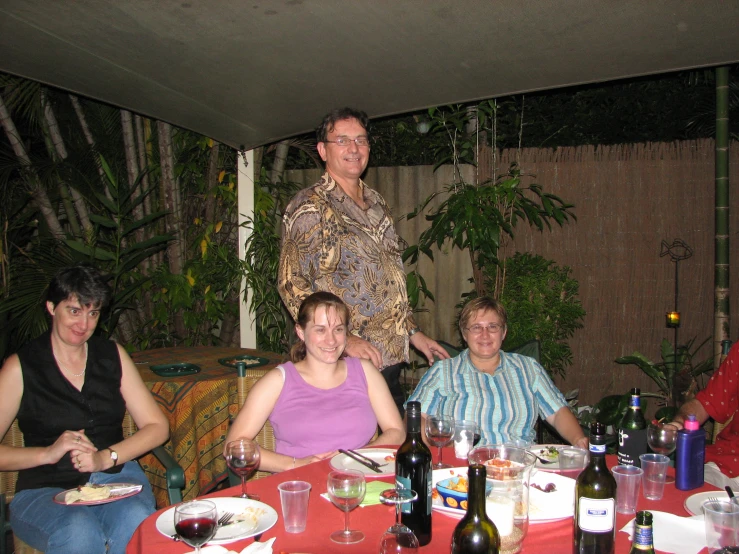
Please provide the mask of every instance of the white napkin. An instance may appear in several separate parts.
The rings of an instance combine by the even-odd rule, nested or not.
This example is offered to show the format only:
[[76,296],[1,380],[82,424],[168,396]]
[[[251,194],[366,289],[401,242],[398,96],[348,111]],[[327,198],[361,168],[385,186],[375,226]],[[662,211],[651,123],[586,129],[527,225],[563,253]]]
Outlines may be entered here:
[[225,548],[219,545],[214,545],[201,548],[201,554],[271,554],[273,551],[272,546],[276,538],[272,538],[263,542],[255,542],[246,547],[239,553]]
[[[650,510],[653,516],[653,532],[654,548],[660,551],[677,554],[696,554],[705,548],[706,544],[704,516],[682,517],[668,513]],[[619,531],[627,533],[633,541],[634,518]]]
[[722,489],[729,485],[734,490],[739,490],[739,477],[732,478],[722,473],[716,464],[712,462],[704,464],[704,481]]

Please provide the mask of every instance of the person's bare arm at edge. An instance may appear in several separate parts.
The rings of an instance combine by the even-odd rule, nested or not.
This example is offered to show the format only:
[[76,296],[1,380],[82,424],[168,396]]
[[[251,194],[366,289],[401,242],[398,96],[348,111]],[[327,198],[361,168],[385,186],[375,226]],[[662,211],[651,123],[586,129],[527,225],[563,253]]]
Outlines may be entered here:
[[568,406],[564,406],[546,419],[547,423],[553,426],[560,435],[572,445],[581,448],[588,449],[589,442],[577,420],[571,411]]
[[367,445],[401,445],[405,439],[405,427],[384,378],[371,363],[361,360],[362,365],[367,381],[369,400],[382,433]]
[[351,333],[347,335],[347,343],[345,349],[346,356],[358,358],[364,360],[369,360],[375,368],[380,368],[382,363],[382,357],[380,352],[377,348],[367,341]]
[[693,398],[681,406],[678,412],[673,419],[671,423],[681,430],[684,428],[684,422],[689,414],[694,414],[701,425],[707,421],[710,416],[700,401],[695,398]]
[[[224,458],[226,454],[225,448],[228,442],[242,438],[254,439],[261,430],[273,410],[284,384],[284,379],[280,369],[273,369],[263,376],[251,389],[244,404],[232,425],[224,443]],[[334,455],[338,452],[329,452],[297,459],[290,456],[279,454],[267,449],[260,448],[261,457],[259,469],[263,471],[274,472],[279,472],[302,466]]]
[[430,366],[434,363],[436,357],[440,359],[447,359],[450,357],[447,351],[435,341],[419,331],[414,334],[410,337],[410,343],[414,348],[424,355]]

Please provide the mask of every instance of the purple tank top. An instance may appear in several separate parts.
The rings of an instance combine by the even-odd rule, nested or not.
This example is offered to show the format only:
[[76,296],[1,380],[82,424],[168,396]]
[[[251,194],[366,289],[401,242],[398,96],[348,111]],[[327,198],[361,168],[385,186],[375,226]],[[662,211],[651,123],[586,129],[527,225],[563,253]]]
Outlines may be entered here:
[[299,458],[339,449],[355,449],[365,446],[372,438],[377,428],[377,421],[369,399],[367,380],[358,358],[346,358],[347,372],[346,380],[340,386],[325,390],[314,387],[305,381],[291,362],[283,364],[285,381],[281,393],[269,418],[274,430],[277,453]]

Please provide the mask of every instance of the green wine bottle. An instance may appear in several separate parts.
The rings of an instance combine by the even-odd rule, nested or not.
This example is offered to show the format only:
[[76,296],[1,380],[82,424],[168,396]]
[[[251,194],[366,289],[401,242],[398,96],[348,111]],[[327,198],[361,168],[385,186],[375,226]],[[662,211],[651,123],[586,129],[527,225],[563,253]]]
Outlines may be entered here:
[[574,528],[574,554],[613,554],[615,550],[615,503],[616,483],[606,464],[605,427],[602,423],[595,422],[591,425],[590,438],[590,463],[577,477],[575,493]]
[[468,505],[466,514],[456,526],[452,536],[451,547],[451,554],[498,554],[500,549],[500,537],[497,529],[493,522],[487,517],[485,500],[486,490],[486,468],[482,465],[474,464],[469,466],[468,473]]
[[652,512],[647,511],[637,511],[634,529],[634,534],[630,554],[655,554],[653,543]]
[[405,441],[398,450],[396,456],[396,488],[415,490],[418,494],[417,501],[401,504],[401,522],[412,530],[419,542],[419,546],[426,546],[432,539],[432,457],[429,448],[423,443],[421,435],[421,406],[419,402],[409,401],[406,406],[407,426],[407,433]]
[[641,463],[639,456],[647,452],[647,423],[641,410],[640,395],[640,388],[631,388],[630,405],[620,423],[618,432],[619,436],[618,449],[618,461],[620,465],[632,465],[640,467]]

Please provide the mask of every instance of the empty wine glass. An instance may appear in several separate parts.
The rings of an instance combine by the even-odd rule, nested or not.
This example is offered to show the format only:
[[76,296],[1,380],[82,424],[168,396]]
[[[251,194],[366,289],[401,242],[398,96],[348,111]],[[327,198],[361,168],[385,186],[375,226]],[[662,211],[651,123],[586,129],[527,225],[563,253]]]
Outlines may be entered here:
[[248,439],[238,439],[227,444],[225,452],[225,456],[228,467],[237,475],[241,478],[242,487],[241,498],[247,498],[255,500],[259,500],[259,496],[246,494],[246,481],[257,469],[259,465],[261,456],[259,447],[256,441]]
[[415,501],[418,497],[417,493],[414,490],[393,488],[383,491],[380,495],[380,502],[391,505],[395,505],[395,511],[396,515],[395,522],[383,535],[381,539],[379,554],[417,554],[419,546],[418,539],[410,529],[401,523],[400,518],[400,505],[409,502]]
[[[669,456],[676,448],[676,444],[678,433],[678,428],[670,423],[651,423],[647,429],[647,441],[648,445],[653,452]],[[665,483],[674,483],[674,477],[667,476]]]
[[454,439],[455,426],[455,422],[453,418],[441,415],[427,416],[425,428],[427,437],[430,443],[438,448],[438,462],[432,467],[435,469],[441,469],[453,467],[451,465],[442,463],[442,448],[450,443]]
[[329,472],[327,482],[327,491],[333,504],[345,513],[345,526],[343,530],[333,532],[330,536],[332,541],[342,544],[352,544],[360,542],[365,538],[361,531],[349,529],[349,512],[360,504],[364,498],[366,490],[366,484],[364,474],[359,471],[349,469]]
[[213,502],[205,500],[195,500],[180,504],[175,508],[174,517],[175,530],[180,539],[188,545],[195,548],[195,553],[200,553],[200,547],[212,539],[217,530],[217,507]]

